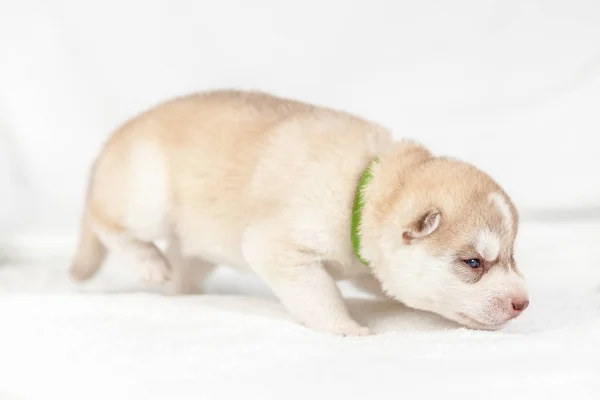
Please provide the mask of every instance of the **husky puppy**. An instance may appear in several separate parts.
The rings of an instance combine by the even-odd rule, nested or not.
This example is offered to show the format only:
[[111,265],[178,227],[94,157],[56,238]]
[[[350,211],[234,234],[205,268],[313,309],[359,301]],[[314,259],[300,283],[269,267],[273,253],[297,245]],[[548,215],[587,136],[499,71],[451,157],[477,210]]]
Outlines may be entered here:
[[[343,335],[367,335],[370,331],[351,318],[335,281],[343,279],[354,281],[358,286],[389,296],[412,308],[430,311],[474,329],[496,330],[523,312],[529,303],[525,282],[512,254],[518,227],[518,213],[508,195],[490,176],[466,162],[434,154],[413,140],[394,140],[388,129],[348,113],[254,91],[219,90],[171,99],[135,117],[114,132],[95,161],[89,183],[79,245],[70,273],[74,280],[88,280],[100,267],[108,250],[113,251],[139,268],[144,278],[152,282],[170,282],[178,293],[189,293],[217,264],[249,269],[265,280],[294,319],[313,330]],[[164,255],[154,243],[165,238],[169,244]]]

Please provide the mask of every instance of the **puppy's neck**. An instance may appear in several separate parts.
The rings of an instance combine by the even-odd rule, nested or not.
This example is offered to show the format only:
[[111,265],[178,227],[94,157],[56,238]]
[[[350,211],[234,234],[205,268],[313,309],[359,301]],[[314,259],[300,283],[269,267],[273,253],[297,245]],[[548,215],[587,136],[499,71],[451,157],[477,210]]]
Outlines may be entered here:
[[377,159],[372,161],[365,172],[368,176],[368,182],[364,182],[365,174],[359,185],[362,203],[360,207],[360,213],[359,222],[353,229],[353,242],[357,256],[365,264],[371,266],[377,262],[380,237],[382,223],[394,209],[402,193],[404,182],[415,167],[433,158],[432,153],[419,143],[407,139],[394,144],[390,149],[380,155]]

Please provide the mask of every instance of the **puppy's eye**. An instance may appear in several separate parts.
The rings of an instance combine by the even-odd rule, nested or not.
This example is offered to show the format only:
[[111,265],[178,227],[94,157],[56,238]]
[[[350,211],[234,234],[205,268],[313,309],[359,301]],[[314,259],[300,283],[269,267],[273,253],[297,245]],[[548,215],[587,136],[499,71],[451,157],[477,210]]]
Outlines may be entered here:
[[481,267],[481,263],[479,259],[466,259],[468,260],[463,260],[468,266],[475,269]]

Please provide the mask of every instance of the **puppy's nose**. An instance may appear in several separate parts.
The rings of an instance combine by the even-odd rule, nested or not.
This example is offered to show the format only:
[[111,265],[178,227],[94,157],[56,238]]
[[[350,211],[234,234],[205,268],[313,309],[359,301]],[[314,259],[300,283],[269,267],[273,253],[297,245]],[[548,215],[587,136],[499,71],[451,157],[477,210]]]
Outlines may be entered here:
[[512,302],[512,306],[515,311],[521,312],[525,310],[528,306],[529,305],[529,301],[527,300],[513,300]]

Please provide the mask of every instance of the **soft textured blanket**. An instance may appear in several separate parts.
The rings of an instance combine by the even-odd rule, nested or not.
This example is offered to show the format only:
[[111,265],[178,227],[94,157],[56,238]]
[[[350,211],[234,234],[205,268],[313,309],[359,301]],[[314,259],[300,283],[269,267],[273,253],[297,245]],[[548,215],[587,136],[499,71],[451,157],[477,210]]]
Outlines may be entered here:
[[208,295],[175,297],[137,283],[135,272],[113,260],[94,281],[77,289],[66,280],[67,257],[34,264],[0,266],[0,399],[141,399],[319,399],[324,398],[361,399],[378,397],[410,399],[457,397],[464,399],[598,399],[600,395],[600,272],[595,255],[600,224],[567,225],[527,225],[522,228],[517,257],[530,283],[531,309],[500,332],[483,332],[464,329],[430,314],[408,310],[396,304],[371,300],[345,286],[352,312],[359,320],[372,326],[378,335],[362,338],[342,338],[314,333],[292,321],[262,283],[250,276],[239,275],[226,270],[216,274],[208,283]]

